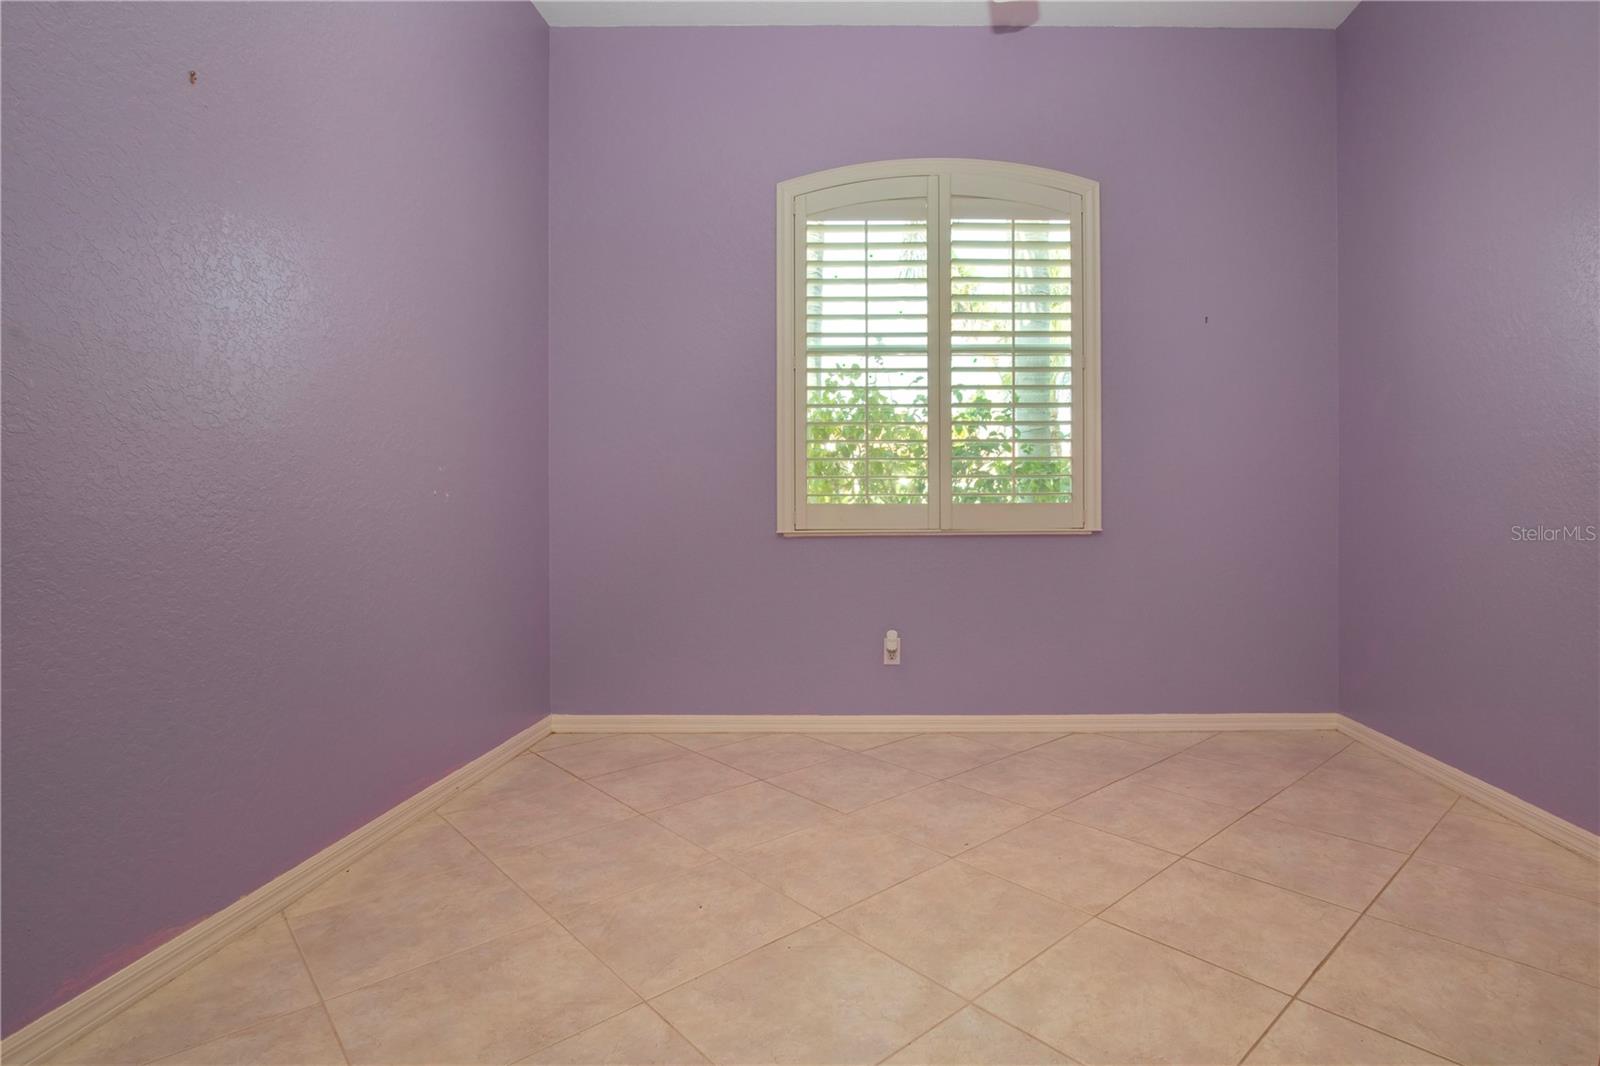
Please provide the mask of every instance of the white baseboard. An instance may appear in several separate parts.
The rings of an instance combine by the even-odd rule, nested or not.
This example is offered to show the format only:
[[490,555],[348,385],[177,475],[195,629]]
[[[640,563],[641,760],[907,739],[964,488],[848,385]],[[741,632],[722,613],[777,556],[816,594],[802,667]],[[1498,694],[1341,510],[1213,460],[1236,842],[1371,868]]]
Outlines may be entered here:
[[864,732],[1188,731],[1289,730],[1337,729],[1340,716],[1334,712],[1304,712],[1298,713],[1142,714],[901,715],[816,715],[802,714],[748,715],[552,714],[551,719],[554,733],[593,733],[798,732],[803,733]]
[[1569,849],[1592,858],[1600,859],[1600,836],[1482,780],[1422,752],[1340,713],[1338,730],[1406,766],[1438,782],[1511,821]]
[[227,940],[268,918],[349,865],[464,788],[469,787],[553,731],[547,716],[222,910],[209,917],[6,1038],[0,1048],[0,1062],[28,1064],[52,1053],[224,944]]

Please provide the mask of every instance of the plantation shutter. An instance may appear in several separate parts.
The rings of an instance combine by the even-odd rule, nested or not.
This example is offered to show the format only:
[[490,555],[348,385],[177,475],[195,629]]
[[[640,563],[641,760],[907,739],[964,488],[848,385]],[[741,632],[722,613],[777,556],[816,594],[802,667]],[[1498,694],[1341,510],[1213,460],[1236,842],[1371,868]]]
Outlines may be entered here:
[[1080,397],[1083,393],[1085,367],[1077,358],[1073,306],[1082,220],[1082,197],[1074,193],[1019,181],[957,174],[950,181],[948,237],[948,389],[943,481],[947,488],[946,528],[964,530],[1072,529],[1084,527],[1084,501],[1074,478],[1075,431],[1081,439]]
[[935,350],[929,325],[935,279],[929,238],[935,203],[935,178],[918,176],[856,182],[796,197],[795,217],[796,282],[795,351],[802,356],[795,368],[795,512],[799,529],[925,529],[937,527],[938,493],[930,450],[937,394],[932,390]]

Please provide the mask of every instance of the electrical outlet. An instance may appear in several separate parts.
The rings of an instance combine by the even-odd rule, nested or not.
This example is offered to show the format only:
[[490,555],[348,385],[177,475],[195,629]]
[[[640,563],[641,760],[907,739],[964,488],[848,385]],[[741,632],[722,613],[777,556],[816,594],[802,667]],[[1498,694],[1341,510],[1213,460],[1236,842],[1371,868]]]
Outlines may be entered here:
[[897,630],[889,629],[885,636],[883,650],[883,664],[896,666],[901,664],[901,641]]

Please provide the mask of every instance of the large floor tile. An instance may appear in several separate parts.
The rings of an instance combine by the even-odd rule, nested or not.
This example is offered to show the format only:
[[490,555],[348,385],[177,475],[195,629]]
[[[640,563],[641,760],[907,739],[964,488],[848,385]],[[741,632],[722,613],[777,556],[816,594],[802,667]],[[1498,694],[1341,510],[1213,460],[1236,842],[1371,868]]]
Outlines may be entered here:
[[1372,915],[1593,985],[1600,984],[1600,905],[1582,899],[1454,867],[1436,865],[1414,858],[1397,876],[1369,910]]
[[291,904],[286,913],[291,916],[369,894],[397,881],[426,878],[463,865],[482,861],[479,851],[450,825],[436,815],[429,815],[404,830]]
[[1039,810],[1050,810],[1104,786],[1124,775],[1118,771],[1091,767],[1049,756],[1039,748],[1002,758],[949,778],[951,782]]
[[955,855],[1037,816],[1034,810],[948,782],[938,783],[862,809],[852,816],[853,824],[869,826],[893,833],[947,855]]
[[1082,770],[1100,774],[1128,775],[1162,760],[1167,755],[1147,745],[1143,745],[1115,736],[1091,733],[1081,733],[1066,736],[1031,750],[1037,754],[1058,759]]
[[1350,739],[1334,731],[1306,730],[1302,731],[1244,731],[1219,733],[1189,749],[1195,755],[1253,766],[1276,766],[1288,771],[1308,772],[1323,763],[1350,744]]
[[1123,780],[1107,786],[1066,805],[1055,812],[1059,816],[1164,850],[1181,854],[1196,846],[1240,817],[1245,811],[1183,796],[1129,780]]
[[1033,748],[1052,740],[1058,739],[1065,735],[1063,732],[978,732],[967,735],[987,745],[1015,753]]
[[1088,915],[984,872],[956,863],[948,863],[914,877],[833,916],[832,922],[966,998],[975,997],[1086,920]]
[[847,750],[863,751],[897,741],[907,739],[915,735],[914,733],[892,733],[882,732],[874,733],[820,732],[806,735]]
[[809,927],[661,996],[653,1004],[674,1027],[718,1063],[860,1064],[879,1061],[960,1008],[962,1001],[944,989],[840,931],[824,925]]
[[1168,754],[1176,753],[1191,747],[1216,734],[1200,731],[1140,731],[1130,730],[1100,734],[1131,742],[1143,744],[1157,748]]
[[968,1006],[886,1060],[887,1066],[1058,1066],[1070,1066],[1070,1059],[1012,1026],[977,1008]]
[[794,734],[773,734],[755,737],[708,750],[711,757],[758,778],[769,778],[796,770],[836,757],[840,753],[837,747],[804,735]]
[[583,744],[557,748],[541,752],[539,756],[581,778],[588,778],[681,755],[683,751],[681,747],[653,735],[639,734],[615,734]]
[[441,811],[443,817],[478,848],[493,858],[511,849],[548,842],[634,816],[635,811],[588,784],[569,777],[531,792],[505,792],[469,806]]
[[1458,1062],[1514,1064],[1593,1064],[1600,1055],[1600,1017],[1594,988],[1366,916],[1361,920],[1310,982],[1300,998]]
[[1191,852],[1194,859],[1358,911],[1372,901],[1407,857],[1403,854],[1252,813]]
[[696,1066],[708,1060],[669,1026],[648,1005],[640,1005],[520,1061],[539,1066]]
[[753,782],[755,778],[724,764],[696,753],[686,753],[679,756],[589,778],[590,784],[638,811],[652,811]]
[[1409,797],[1365,791],[1350,787],[1337,778],[1320,778],[1312,775],[1290,786],[1259,808],[1260,814],[1387,848],[1409,852],[1419,844],[1453,802],[1449,796]]
[[1104,922],[1090,921],[982,997],[978,1004],[1085,1064],[1182,1063],[1234,1063],[1240,1060],[1287,1002],[1287,997],[1246,979]]
[[184,1050],[318,1002],[318,994],[282,917],[275,917],[235,939],[48,1058],[53,1063],[143,1063]]
[[1514,824],[1452,813],[1446,815],[1415,853],[1427,861],[1461,867],[1592,900],[1600,900],[1600,868],[1594,860],[1581,856]]
[[1175,861],[1177,856],[1048,814],[961,855],[960,860],[1091,914],[1100,911]]
[[1376,795],[1417,802],[1453,801],[1455,794],[1452,790],[1386,756],[1358,743],[1351,744],[1312,772],[1310,780],[1325,781]]
[[572,775],[535,754],[524,754],[513,759],[470,787],[455,793],[439,806],[440,812],[451,812],[491,801],[499,801],[518,795],[531,795],[549,787],[573,783]]
[[1448,1066],[1448,1061],[1381,1033],[1297,1000],[1292,1003],[1245,1060],[1246,1066],[1332,1066],[1336,1064],[1356,1064],[1369,1066]]
[[981,736],[946,734],[924,734],[870,749],[870,756],[937,778],[949,777],[1002,757],[1007,754],[1009,749],[983,740]]
[[656,821],[701,847],[720,852],[741,850],[789,833],[826,824],[839,816],[827,808],[765,782],[757,782],[662,810],[653,815]]
[[545,909],[560,919],[589,904],[622,895],[712,861],[715,856],[646,818],[636,817],[547,844],[507,851],[497,859],[499,866]]
[[528,750],[535,751],[544,751],[599,739],[609,735],[600,733],[551,733],[536,743]]
[[566,932],[547,922],[326,1002],[351,1064],[504,1064],[521,1057],[629,1008],[639,998]]
[[826,916],[945,861],[944,855],[894,835],[838,825],[829,825],[794,833],[728,856],[728,861],[818,914]]
[[563,920],[569,931],[647,999],[816,920],[815,914],[732,866],[719,862],[588,907]]
[[331,998],[498,937],[548,920],[547,916],[513,881],[480,855],[474,861],[426,878],[399,878],[366,895],[293,916],[288,921],[322,996]]
[[1237,808],[1254,808],[1303,775],[1301,771],[1268,766],[1251,766],[1196,756],[1191,749],[1176,754],[1129,777],[1129,781],[1159,788],[1201,801]]
[[819,763],[771,778],[771,783],[842,812],[849,812],[932,783],[933,779],[921,773],[855,753],[844,753]]
[[1185,860],[1166,869],[1101,914],[1105,919],[1289,994],[1294,994],[1357,918],[1358,913],[1232,873]]
[[753,738],[762,735],[758,733],[736,732],[717,732],[715,733],[683,733],[661,734],[662,738],[690,750],[702,752],[736,742]]
[[159,1060],[160,1066],[344,1066],[346,1059],[323,1005],[319,1004],[259,1024],[173,1056]]

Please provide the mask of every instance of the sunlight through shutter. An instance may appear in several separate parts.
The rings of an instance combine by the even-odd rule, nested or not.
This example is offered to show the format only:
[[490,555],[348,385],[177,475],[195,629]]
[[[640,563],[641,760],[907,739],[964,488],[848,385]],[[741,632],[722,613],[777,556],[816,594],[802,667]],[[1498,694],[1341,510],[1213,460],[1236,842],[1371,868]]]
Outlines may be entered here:
[[1037,190],[1013,183],[958,180],[949,207],[949,303],[948,466],[952,524],[959,528],[1028,528],[1070,524],[1080,511],[1074,489],[1075,402],[1074,253],[1076,198]]
[[[803,506],[817,522],[925,527],[929,524],[930,482],[929,203],[926,180],[859,183],[842,196],[873,197],[842,203],[809,197],[800,223],[803,227],[804,389],[799,411],[804,432]],[[914,196],[884,195],[915,190]]]

